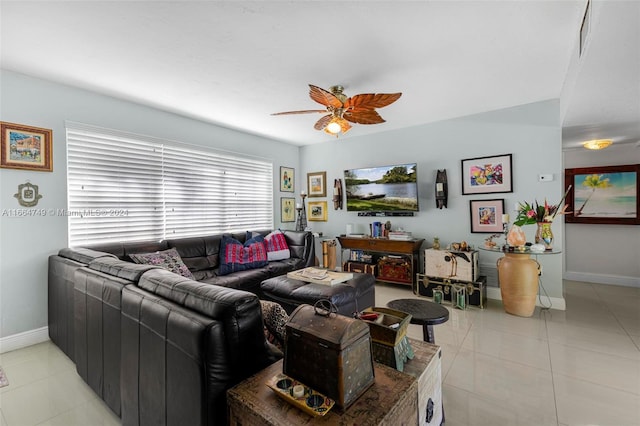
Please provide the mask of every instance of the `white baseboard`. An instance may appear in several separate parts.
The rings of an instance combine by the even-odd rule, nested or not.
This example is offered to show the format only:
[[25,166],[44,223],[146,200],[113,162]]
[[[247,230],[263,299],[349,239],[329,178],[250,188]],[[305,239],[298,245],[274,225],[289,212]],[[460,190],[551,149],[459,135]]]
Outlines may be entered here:
[[48,327],[46,326],[41,328],[35,329],[9,336],[0,339],[0,353],[3,353],[19,349],[49,340]]
[[640,288],[640,277],[633,277],[597,274],[566,271],[563,278],[567,280],[603,284],[616,285],[630,287],[636,287]]
[[[548,308],[550,304],[550,309],[566,310],[566,303],[564,298],[550,297],[543,295],[536,298],[536,306],[546,307]],[[500,290],[500,288],[496,287],[487,287],[487,298],[495,300],[502,300]],[[540,303],[540,299],[542,300],[542,304]]]

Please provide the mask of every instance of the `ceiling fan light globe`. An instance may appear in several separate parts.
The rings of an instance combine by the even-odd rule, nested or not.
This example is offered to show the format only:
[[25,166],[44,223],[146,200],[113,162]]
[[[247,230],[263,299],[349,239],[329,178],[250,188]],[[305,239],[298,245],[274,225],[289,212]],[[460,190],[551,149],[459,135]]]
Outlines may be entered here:
[[340,133],[341,129],[341,125],[337,122],[336,121],[332,121],[326,126],[325,131],[328,133],[332,134],[336,134]]

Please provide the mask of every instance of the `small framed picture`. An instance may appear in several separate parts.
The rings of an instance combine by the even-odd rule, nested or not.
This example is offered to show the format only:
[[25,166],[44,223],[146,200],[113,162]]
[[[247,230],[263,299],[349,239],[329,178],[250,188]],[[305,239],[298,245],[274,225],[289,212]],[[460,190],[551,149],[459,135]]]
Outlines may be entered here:
[[295,169],[293,168],[281,166],[280,169],[280,192],[294,192],[295,187],[294,182]]
[[328,205],[327,201],[308,201],[309,217],[309,221],[328,221]]
[[0,167],[5,168],[39,171],[52,172],[52,130],[23,125],[4,122],[0,122],[1,134],[0,147],[1,145]]
[[503,224],[502,220],[504,212],[504,199],[494,199],[490,200],[470,200],[471,233],[499,233],[503,232]]
[[308,186],[308,197],[326,197],[326,172],[315,172],[307,174]]
[[281,222],[285,223],[286,222],[295,222],[295,198],[291,197],[281,197]]
[[512,154],[498,155],[500,156],[483,157],[461,160],[462,172],[462,195],[488,193],[500,193],[513,192],[512,181]]

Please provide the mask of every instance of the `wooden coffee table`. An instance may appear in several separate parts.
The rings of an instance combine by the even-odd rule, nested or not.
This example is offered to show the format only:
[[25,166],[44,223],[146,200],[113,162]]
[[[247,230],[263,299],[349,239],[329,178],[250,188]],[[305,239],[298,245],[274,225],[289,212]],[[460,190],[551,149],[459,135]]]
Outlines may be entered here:
[[287,426],[299,424],[312,425],[320,424],[343,425],[365,425],[370,426],[386,424],[416,424],[418,408],[418,382],[415,377],[400,372],[384,365],[374,363],[375,383],[345,411],[334,406],[324,417],[313,417],[280,398],[266,385],[267,381],[283,371],[283,364],[281,360],[232,388],[227,393],[229,424],[233,426],[249,426],[278,425]]

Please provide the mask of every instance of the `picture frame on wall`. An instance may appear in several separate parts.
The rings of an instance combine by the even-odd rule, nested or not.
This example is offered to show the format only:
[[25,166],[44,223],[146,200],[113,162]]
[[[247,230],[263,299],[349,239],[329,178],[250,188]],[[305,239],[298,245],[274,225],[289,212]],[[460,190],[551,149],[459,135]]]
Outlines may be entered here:
[[328,201],[308,201],[308,217],[309,221],[328,221]]
[[295,212],[296,214],[295,205],[295,197],[281,197],[280,201],[281,207],[281,222],[285,223],[288,222],[295,222]]
[[294,192],[295,188],[295,168],[280,166],[280,192]]
[[569,189],[566,199],[568,213],[564,215],[566,223],[603,224],[625,224],[636,225],[640,224],[640,164],[627,165],[577,168],[565,169],[565,191]]
[[462,178],[462,195],[493,193],[504,193],[513,192],[512,177],[512,154],[504,154],[495,156],[481,157],[461,160]]
[[0,167],[4,168],[37,171],[52,172],[52,130],[48,129],[6,122],[0,122],[1,135],[0,142],[1,155],[0,156]]
[[504,207],[504,199],[490,199],[486,200],[470,200],[471,233],[499,233],[503,232],[502,216],[505,212]]
[[307,174],[308,187],[308,197],[326,197],[326,172],[315,172]]

